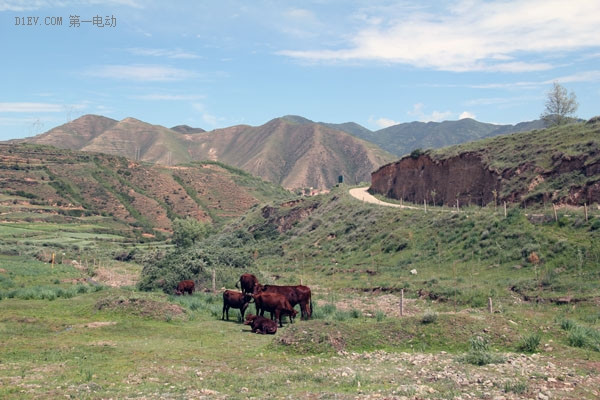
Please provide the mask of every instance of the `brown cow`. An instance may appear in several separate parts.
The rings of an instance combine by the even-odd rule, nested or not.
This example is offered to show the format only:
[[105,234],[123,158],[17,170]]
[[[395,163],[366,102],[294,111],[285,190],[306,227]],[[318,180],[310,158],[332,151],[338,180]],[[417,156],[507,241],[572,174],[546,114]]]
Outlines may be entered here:
[[177,295],[181,295],[186,293],[186,292],[192,295],[195,289],[195,285],[193,281],[191,280],[184,280],[180,282],[179,283],[175,291],[176,296]]
[[274,293],[278,293],[286,297],[292,307],[298,304],[300,305],[301,315],[301,319],[309,319],[312,314],[312,308],[311,291],[309,287],[302,285],[289,286],[267,285],[261,285],[256,285],[254,293],[262,293],[267,292]]
[[282,319],[283,315],[289,315],[290,319],[290,323],[293,323],[293,319],[297,314],[297,313],[290,304],[288,300],[283,295],[276,293],[263,292],[258,294],[253,295],[257,309],[260,310],[260,316],[263,316],[265,311],[270,311],[272,320],[275,315],[275,320],[278,320],[281,328],[282,326]]
[[257,284],[258,286],[258,279],[252,274],[244,273],[246,274],[242,274],[239,280],[236,284],[236,287],[241,289],[242,293],[246,293],[253,294],[255,288]]
[[244,294],[240,292],[230,290],[226,290],[223,294],[223,308],[222,319],[225,319],[225,315],[227,315],[227,320],[229,320],[228,312],[230,308],[235,308],[240,310],[241,316],[243,321],[245,311],[249,304],[252,299],[252,295]]
[[251,325],[252,332],[256,333],[267,334],[275,334],[277,330],[277,323],[269,319],[256,315],[249,314],[246,318],[245,325]]

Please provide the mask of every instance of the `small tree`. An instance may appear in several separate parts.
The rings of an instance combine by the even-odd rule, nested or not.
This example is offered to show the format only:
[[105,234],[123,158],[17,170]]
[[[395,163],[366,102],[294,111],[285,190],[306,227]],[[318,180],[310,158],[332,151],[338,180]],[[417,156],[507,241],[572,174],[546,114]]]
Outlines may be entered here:
[[563,86],[556,82],[554,82],[553,87],[547,94],[547,98],[544,111],[539,117],[544,120],[546,126],[550,126],[563,125],[570,121],[572,115],[576,112],[578,105],[575,94],[572,92],[567,94],[567,90]]
[[199,221],[191,217],[186,217],[185,219],[177,218],[173,221],[173,236],[172,240],[176,247],[188,247],[200,240],[206,237],[209,232],[209,228],[207,224]]

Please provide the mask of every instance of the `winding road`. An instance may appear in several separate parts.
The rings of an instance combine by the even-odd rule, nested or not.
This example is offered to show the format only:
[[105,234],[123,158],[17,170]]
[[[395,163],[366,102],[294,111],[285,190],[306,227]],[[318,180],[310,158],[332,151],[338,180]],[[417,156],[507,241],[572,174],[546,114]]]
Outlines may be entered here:
[[361,201],[378,205],[393,207],[399,208],[414,209],[419,209],[418,207],[396,204],[384,202],[376,198],[368,192],[369,187],[364,187],[360,188],[354,188],[349,190],[350,195]]

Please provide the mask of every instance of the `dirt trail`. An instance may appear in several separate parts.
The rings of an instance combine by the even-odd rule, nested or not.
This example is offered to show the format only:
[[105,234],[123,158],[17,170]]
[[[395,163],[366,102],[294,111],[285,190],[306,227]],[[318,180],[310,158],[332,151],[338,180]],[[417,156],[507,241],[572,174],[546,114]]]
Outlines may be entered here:
[[385,206],[400,208],[413,209],[419,209],[418,207],[389,203],[381,201],[376,198],[368,192],[369,187],[364,187],[362,188],[354,188],[349,190],[350,195],[354,197],[359,200],[369,203]]

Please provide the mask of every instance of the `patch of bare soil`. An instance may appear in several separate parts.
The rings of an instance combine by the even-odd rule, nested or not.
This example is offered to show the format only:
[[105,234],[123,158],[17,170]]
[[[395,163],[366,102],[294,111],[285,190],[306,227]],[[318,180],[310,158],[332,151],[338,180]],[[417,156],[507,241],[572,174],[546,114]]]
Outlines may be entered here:
[[83,328],[100,328],[100,327],[116,325],[117,322],[113,321],[95,321],[97,322],[93,322],[77,325],[74,327]]
[[134,286],[136,285],[139,279],[139,274],[119,268],[115,266],[111,266],[110,268],[104,267],[98,267],[95,272],[94,280],[111,287]]

